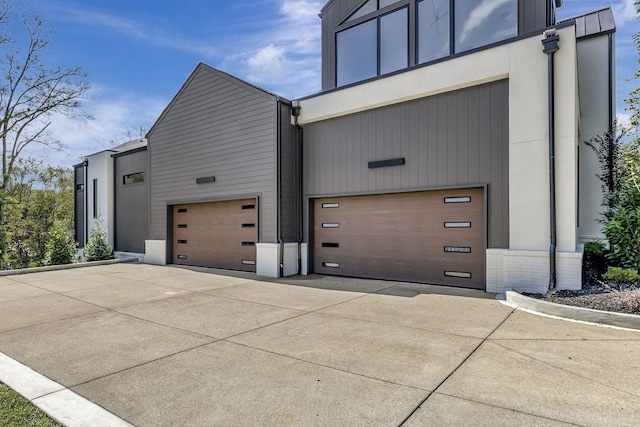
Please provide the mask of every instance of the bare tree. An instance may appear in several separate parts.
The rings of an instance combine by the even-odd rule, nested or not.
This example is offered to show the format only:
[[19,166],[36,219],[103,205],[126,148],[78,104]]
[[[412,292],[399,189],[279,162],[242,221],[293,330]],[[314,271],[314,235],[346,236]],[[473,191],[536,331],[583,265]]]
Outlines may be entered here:
[[88,97],[89,85],[85,74],[80,67],[67,67],[46,62],[45,57],[49,48],[52,32],[45,25],[44,21],[36,14],[16,13],[12,0],[0,0],[0,25],[7,28],[13,18],[18,14],[25,32],[24,42],[8,33],[0,36],[0,139],[2,143],[2,178],[0,182],[0,190],[7,190],[14,166],[26,147],[33,143],[45,145],[57,149],[62,149],[62,143],[51,137],[47,130],[53,118],[60,115],[72,118],[89,118],[83,109],[82,101]]
[[[89,118],[83,108],[82,101],[88,97],[89,85],[85,74],[80,67],[68,67],[46,61],[52,33],[38,15],[15,11],[15,0],[0,0],[0,141],[2,145],[0,188],[0,268],[2,268],[7,254],[7,205],[13,204],[13,197],[9,194],[11,190],[12,176],[25,149],[31,144],[40,144],[57,149],[64,147],[61,142],[53,138],[47,130],[56,117]],[[20,21],[24,34],[18,34],[19,25],[11,25],[16,18]]]

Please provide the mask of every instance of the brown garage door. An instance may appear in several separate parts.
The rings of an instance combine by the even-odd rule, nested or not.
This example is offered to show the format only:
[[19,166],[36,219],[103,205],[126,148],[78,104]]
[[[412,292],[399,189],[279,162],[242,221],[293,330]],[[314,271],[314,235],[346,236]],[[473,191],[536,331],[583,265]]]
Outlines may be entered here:
[[485,218],[483,189],[450,190],[316,199],[314,203],[314,269],[315,273],[430,283],[484,289]]
[[180,205],[173,206],[173,262],[177,264],[202,266],[255,272],[256,248],[258,227],[257,218],[257,206],[256,199],[227,201]]

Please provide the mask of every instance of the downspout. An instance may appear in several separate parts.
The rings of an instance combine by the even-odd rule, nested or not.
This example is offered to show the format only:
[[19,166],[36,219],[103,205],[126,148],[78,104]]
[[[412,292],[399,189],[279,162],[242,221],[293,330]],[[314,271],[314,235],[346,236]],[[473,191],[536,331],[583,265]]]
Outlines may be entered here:
[[278,277],[283,277],[284,249],[284,243],[282,237],[282,178],[281,174],[282,168],[282,161],[281,157],[282,151],[282,146],[281,99],[276,97],[277,115],[277,240],[280,247],[279,266],[279,270]]
[[543,51],[548,57],[548,102],[549,164],[549,183],[550,205],[550,261],[549,284],[549,291],[554,291],[557,287],[557,267],[556,263],[557,243],[556,199],[555,166],[555,98],[554,75],[554,55],[559,49],[559,36],[554,28],[544,32],[546,38],[542,40],[543,47]]
[[301,245],[304,239],[303,235],[304,231],[303,225],[304,221],[303,215],[304,215],[303,205],[304,197],[303,172],[303,129],[299,122],[301,107],[298,105],[291,107],[291,113],[294,118],[294,124],[297,130],[298,148],[298,184],[299,186],[298,190],[299,194],[298,207],[298,272],[302,274],[302,254]]

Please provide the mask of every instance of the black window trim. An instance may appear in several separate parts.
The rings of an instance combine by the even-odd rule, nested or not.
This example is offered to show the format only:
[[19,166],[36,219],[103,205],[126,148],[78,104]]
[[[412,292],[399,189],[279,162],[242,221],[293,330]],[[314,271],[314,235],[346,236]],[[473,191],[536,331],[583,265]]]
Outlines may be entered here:
[[[388,6],[381,10],[378,10],[355,20],[356,24],[346,26],[338,31],[339,25],[334,34],[334,71],[336,87],[345,87],[349,85],[357,83],[382,76],[385,76],[405,70],[411,67],[411,40],[410,33],[411,27],[410,23],[411,17],[410,4],[412,0],[403,0]],[[338,34],[362,24],[367,23],[375,19],[376,21],[376,76],[353,82],[340,86],[338,86]],[[407,9],[407,36],[407,66],[398,69],[381,75],[381,19],[384,16],[400,11],[402,9]]]
[[[449,23],[450,27],[449,42],[449,55],[422,63],[419,62],[419,43],[418,36],[419,26],[417,9],[419,3],[425,0],[401,0],[386,7],[375,11],[347,23],[350,16],[367,2],[364,0],[345,17],[333,30],[334,56],[334,88],[328,90],[341,89],[365,82],[392,75],[422,66],[426,66],[483,50],[503,44],[510,43],[514,41],[530,37],[534,34],[520,34],[520,22],[521,2],[516,0],[516,22],[517,36],[460,52],[455,52],[455,9],[454,0],[449,0]],[[377,75],[375,76],[343,85],[338,85],[338,56],[337,35],[341,32],[367,22],[373,19],[378,19],[377,24]],[[380,24],[379,17],[396,11],[404,7],[408,7],[408,27],[407,36],[408,40],[407,67],[388,73],[380,74]],[[410,37],[411,29],[412,9],[413,13],[415,33],[413,39],[414,60],[412,62],[411,53],[412,37]],[[556,23],[555,28],[561,28]]]
[[[122,177],[122,185],[127,187],[136,185],[140,185],[145,183],[145,171],[138,171],[140,172],[135,172],[127,174],[123,174]],[[126,183],[126,178],[134,175],[138,175],[138,174],[142,175],[142,181],[137,182],[133,183]]]

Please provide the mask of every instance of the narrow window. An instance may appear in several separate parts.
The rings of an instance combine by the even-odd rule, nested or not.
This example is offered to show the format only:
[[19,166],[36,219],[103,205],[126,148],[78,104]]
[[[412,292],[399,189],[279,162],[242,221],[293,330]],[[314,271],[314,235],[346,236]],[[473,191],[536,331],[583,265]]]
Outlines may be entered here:
[[337,85],[341,86],[377,76],[377,20],[373,19],[364,23],[348,29],[336,34],[337,56]]
[[130,174],[123,176],[123,185],[128,185],[140,183],[144,182],[144,172],[140,172],[136,173]]
[[76,190],[79,191],[85,190],[84,189],[84,185],[82,182],[81,184],[77,184],[76,186]]
[[471,201],[471,197],[446,197],[444,200],[445,203],[470,203]]
[[418,63],[424,63],[450,55],[450,4],[449,0],[422,0],[418,2],[418,24],[417,35],[418,57]]
[[445,228],[471,228],[471,222],[445,222],[444,225]]
[[323,262],[322,265],[323,267],[330,268],[340,268],[340,264],[338,263],[327,262]]
[[385,74],[408,67],[408,9],[404,8],[380,17],[380,74]]
[[330,208],[339,208],[339,203],[323,203],[322,206],[323,209]]
[[97,219],[99,215],[98,210],[98,181],[97,179],[93,179],[93,219]]

